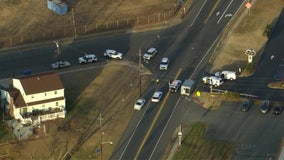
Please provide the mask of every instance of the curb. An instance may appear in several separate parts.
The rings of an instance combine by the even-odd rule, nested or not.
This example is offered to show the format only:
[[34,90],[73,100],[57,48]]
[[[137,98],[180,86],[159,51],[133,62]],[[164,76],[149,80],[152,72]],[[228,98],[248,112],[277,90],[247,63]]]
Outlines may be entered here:
[[167,160],[172,160],[175,154],[178,149],[179,145],[178,147],[178,138],[176,138],[176,140],[173,146],[172,147],[172,148],[167,158]]

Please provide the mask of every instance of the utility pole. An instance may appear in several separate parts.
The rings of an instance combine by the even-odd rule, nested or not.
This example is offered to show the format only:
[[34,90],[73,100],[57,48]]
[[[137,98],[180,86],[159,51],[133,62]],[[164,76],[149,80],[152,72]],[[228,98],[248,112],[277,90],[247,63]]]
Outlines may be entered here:
[[60,54],[60,48],[59,41],[57,40],[52,42],[56,43],[55,44],[57,48],[57,52],[56,50],[57,54],[57,58]]
[[72,7],[72,21],[74,34],[74,40],[75,40],[77,36],[76,27],[75,18],[74,14],[74,10]]

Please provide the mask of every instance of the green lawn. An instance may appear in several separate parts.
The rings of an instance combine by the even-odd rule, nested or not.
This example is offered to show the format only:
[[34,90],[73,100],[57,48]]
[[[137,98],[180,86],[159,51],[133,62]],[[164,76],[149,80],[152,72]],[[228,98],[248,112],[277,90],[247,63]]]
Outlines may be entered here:
[[189,126],[185,135],[184,139],[182,140],[182,144],[181,146],[176,153],[173,159],[176,160],[186,160],[208,159],[221,160],[232,159],[232,154],[235,147],[235,144],[223,141],[218,141],[214,140],[204,139],[204,136],[206,132],[206,125],[198,123]]

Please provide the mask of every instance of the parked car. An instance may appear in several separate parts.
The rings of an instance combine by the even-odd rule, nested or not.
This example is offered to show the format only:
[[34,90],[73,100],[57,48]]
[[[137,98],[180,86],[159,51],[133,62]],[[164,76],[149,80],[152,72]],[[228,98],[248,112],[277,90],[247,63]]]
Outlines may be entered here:
[[95,54],[85,54],[87,55],[78,58],[78,62],[79,64],[83,64],[97,62],[98,60],[98,59]]
[[134,110],[141,110],[143,108],[146,101],[144,98],[141,98],[137,100],[134,106]]
[[66,61],[57,61],[51,64],[51,66],[52,69],[59,69],[69,67],[72,65],[68,62]]
[[260,112],[263,113],[268,113],[270,108],[270,101],[268,100],[264,100],[262,104],[259,109],[260,109]]
[[162,58],[162,59],[160,63],[159,69],[162,70],[167,70],[169,65],[169,59],[166,57]]
[[278,105],[274,107],[274,109],[273,113],[276,115],[282,114],[281,113],[283,109],[282,106],[278,106]]
[[250,109],[251,105],[251,101],[250,100],[246,98],[246,100],[245,98],[243,102],[242,102],[240,107],[241,111],[246,112]]
[[104,56],[107,57],[115,59],[122,59],[123,58],[123,54],[115,50],[108,49],[104,52]]
[[204,84],[208,84],[216,87],[221,86],[224,82],[222,78],[214,76],[206,76],[202,78],[202,80]]
[[149,60],[157,54],[158,52],[156,48],[149,48],[143,56],[144,60]]
[[223,71],[219,72],[216,72],[215,75],[217,77],[219,77],[226,80],[236,80],[236,78],[237,76],[235,71]]
[[158,91],[154,92],[154,93],[151,100],[153,102],[160,102],[161,99],[163,94],[161,91]]

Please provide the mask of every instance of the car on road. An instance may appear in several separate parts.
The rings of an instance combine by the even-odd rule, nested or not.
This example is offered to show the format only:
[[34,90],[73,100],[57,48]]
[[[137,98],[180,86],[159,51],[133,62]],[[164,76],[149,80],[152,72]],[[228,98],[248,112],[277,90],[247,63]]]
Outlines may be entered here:
[[144,107],[146,100],[143,98],[141,98],[137,100],[134,106],[134,110],[140,110]]
[[159,69],[162,70],[167,70],[169,65],[169,59],[166,57],[162,58],[162,59],[160,63]]
[[261,113],[268,113],[270,108],[270,101],[268,100],[264,100],[262,104],[259,109]]
[[241,103],[240,109],[241,111],[246,112],[250,109],[251,105],[251,101],[250,100],[246,98],[247,99],[243,99],[245,100]]
[[104,56],[109,58],[118,59],[122,59],[123,58],[123,54],[115,50],[109,49],[108,49],[104,52]]
[[276,115],[282,114],[281,113],[283,109],[282,106],[277,105],[277,106],[274,107],[273,113]]
[[87,55],[78,58],[78,62],[79,64],[83,64],[97,62],[98,60],[98,59],[95,54],[85,54]]
[[149,60],[157,54],[158,52],[156,48],[149,48],[146,52],[145,54],[144,52],[143,59],[145,60]]
[[175,93],[178,92],[179,88],[181,87],[182,81],[180,80],[174,80],[173,82],[169,84],[169,90],[171,93]]
[[161,91],[158,91],[154,92],[154,93],[151,100],[153,102],[158,102],[156,103],[160,102],[161,99],[163,94]]
[[65,61],[57,61],[51,64],[51,66],[52,69],[58,69],[70,67],[71,65],[69,62]]

